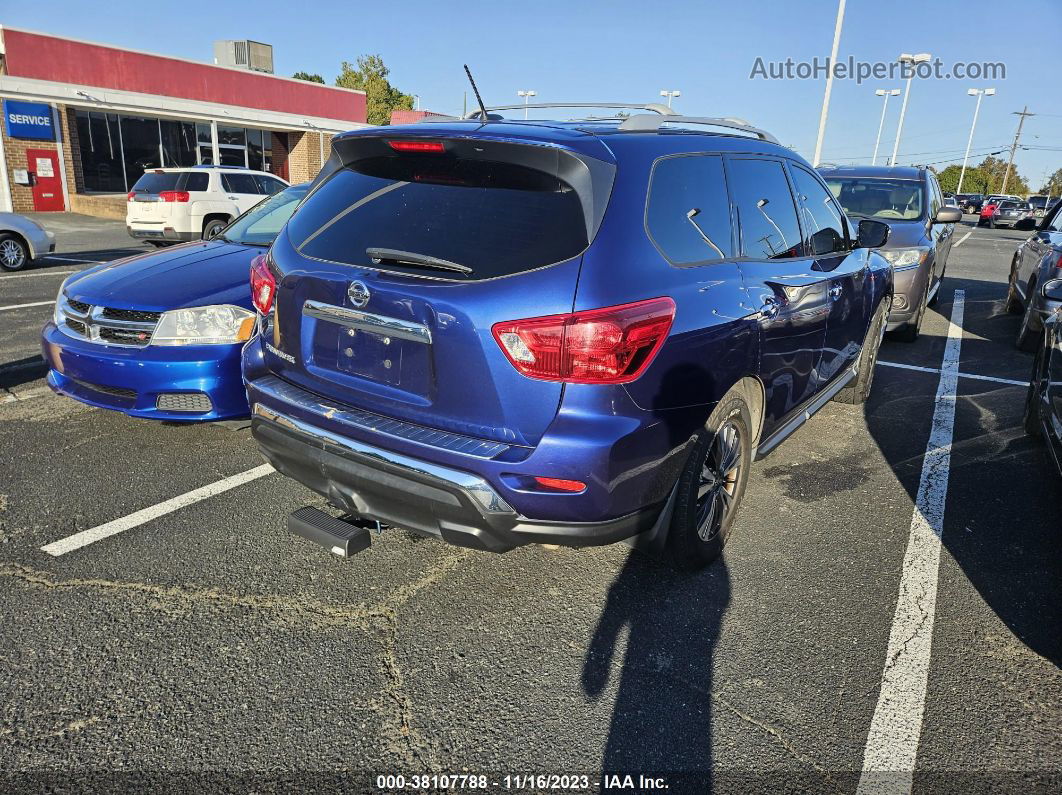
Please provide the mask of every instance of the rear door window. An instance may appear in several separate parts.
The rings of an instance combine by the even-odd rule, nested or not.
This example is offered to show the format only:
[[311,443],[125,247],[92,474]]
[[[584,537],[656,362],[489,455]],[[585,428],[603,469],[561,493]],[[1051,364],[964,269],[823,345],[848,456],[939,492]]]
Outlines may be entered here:
[[186,174],[186,180],[184,190],[192,192],[201,191],[208,191],[209,177],[206,173],[199,172],[197,173],[190,173]]
[[259,174],[253,175],[258,186],[258,192],[267,196],[272,195],[288,187],[284,183],[277,179]]
[[133,187],[133,192],[155,194],[165,191],[171,191],[177,189],[179,179],[183,175],[179,172],[164,172],[160,173],[150,172],[145,172],[136,182]]
[[258,185],[253,175],[249,174],[224,173],[221,175],[225,190],[231,193],[244,194],[260,194]]
[[[293,244],[305,256],[341,263],[434,277],[483,279],[509,275],[571,259],[582,252],[590,241],[578,192],[555,175],[514,163],[475,159],[405,156],[366,158],[341,169],[320,186],[293,217],[287,228]],[[374,262],[365,251],[370,248],[383,248],[429,256],[473,268],[473,273],[465,277],[455,272],[407,265],[391,260]]]
[[722,160],[719,155],[685,155],[665,158],[657,162],[652,174],[647,209],[647,226],[651,238],[661,252],[673,265],[700,264],[733,256],[730,209]]
[[728,180],[731,194],[738,216],[742,256],[758,259],[776,259],[803,256],[803,247],[794,200],[781,162],[767,159],[735,159],[728,161]]

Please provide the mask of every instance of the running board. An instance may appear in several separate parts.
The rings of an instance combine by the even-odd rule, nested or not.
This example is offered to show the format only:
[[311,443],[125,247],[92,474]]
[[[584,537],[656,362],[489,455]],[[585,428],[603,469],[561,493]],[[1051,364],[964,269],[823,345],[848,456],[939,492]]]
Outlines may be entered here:
[[371,543],[370,527],[379,530],[380,526],[376,521],[353,517],[336,518],[314,507],[308,506],[295,511],[287,518],[287,526],[289,531],[324,547],[338,556],[347,558],[370,547]]
[[857,372],[854,366],[845,373],[839,376],[822,392],[810,401],[800,412],[772,434],[769,438],[758,445],[755,455],[753,460],[759,460],[767,455],[800,427],[856,377]]

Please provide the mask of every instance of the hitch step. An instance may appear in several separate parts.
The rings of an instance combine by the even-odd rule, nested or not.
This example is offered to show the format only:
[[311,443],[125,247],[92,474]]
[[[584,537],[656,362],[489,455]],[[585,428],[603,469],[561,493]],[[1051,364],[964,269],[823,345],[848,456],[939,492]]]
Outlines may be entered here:
[[308,506],[294,511],[287,519],[288,531],[325,547],[338,556],[349,557],[370,547],[371,543],[370,528],[379,528],[379,522],[355,517],[336,518],[314,507]]

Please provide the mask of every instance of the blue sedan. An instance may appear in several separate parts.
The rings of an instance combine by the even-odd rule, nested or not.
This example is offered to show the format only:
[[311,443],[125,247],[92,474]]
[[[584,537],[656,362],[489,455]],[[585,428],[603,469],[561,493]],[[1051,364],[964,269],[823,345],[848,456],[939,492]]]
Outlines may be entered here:
[[280,192],[239,217],[214,239],[168,248],[87,269],[66,279],[59,291],[53,318],[42,330],[42,351],[50,369],[46,379],[51,389],[88,405],[119,411],[137,417],[171,421],[205,421],[247,417],[248,406],[240,372],[240,350],[253,332],[256,320],[251,301],[248,277],[253,259],[266,251],[309,187],[303,184]]

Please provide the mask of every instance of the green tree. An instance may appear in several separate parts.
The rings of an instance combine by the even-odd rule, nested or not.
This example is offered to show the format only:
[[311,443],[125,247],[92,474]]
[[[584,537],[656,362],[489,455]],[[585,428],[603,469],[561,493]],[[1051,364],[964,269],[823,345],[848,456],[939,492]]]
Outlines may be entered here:
[[303,71],[298,71],[292,75],[293,78],[316,83],[323,84],[326,82],[321,75],[316,73],[310,73]]
[[354,65],[346,61],[341,63],[341,71],[335,82],[337,86],[365,91],[367,104],[367,120],[369,124],[380,125],[389,125],[392,109],[413,110],[413,97],[400,91],[391,85],[388,79],[390,71],[377,53],[358,57]]
[[1047,178],[1042,186],[1039,190],[1040,194],[1057,197],[1062,193],[1062,167]]
[[[997,193],[1002,191],[1004,178],[1007,168],[1008,160],[988,155],[976,168],[987,178],[987,186],[984,193]],[[1006,189],[1009,194],[1020,195],[1027,194],[1031,191],[1026,180],[1018,174],[1016,165],[1011,170],[1007,183]],[[966,186],[964,181],[964,191]]]

